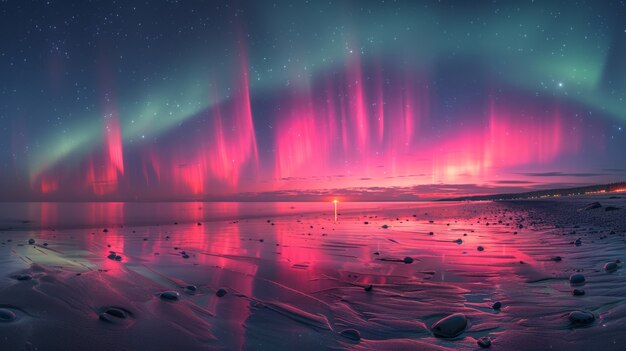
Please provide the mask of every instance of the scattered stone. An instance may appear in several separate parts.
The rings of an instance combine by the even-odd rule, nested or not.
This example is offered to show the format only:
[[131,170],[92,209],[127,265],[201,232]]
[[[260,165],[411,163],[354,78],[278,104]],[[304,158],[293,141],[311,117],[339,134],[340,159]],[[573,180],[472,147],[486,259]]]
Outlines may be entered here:
[[33,278],[32,275],[28,274],[20,274],[15,277],[15,278],[20,281],[27,281],[32,279]]
[[340,332],[341,335],[347,338],[355,341],[359,341],[361,337],[359,331],[358,331],[354,329],[346,329]]
[[13,321],[17,318],[16,314],[12,311],[8,309],[2,308],[0,308],[0,322],[9,322]]
[[383,227],[381,228],[385,229],[388,229],[390,227],[386,224],[381,226]]
[[160,298],[164,300],[177,301],[180,299],[180,295],[178,292],[174,291],[167,291],[160,294]]
[[32,238],[28,240],[28,244],[32,245],[35,244],[35,239],[32,239]]
[[585,295],[585,291],[582,289],[574,289],[572,292],[573,295],[576,296],[581,296]]
[[591,312],[583,311],[574,311],[569,314],[568,318],[572,324],[579,324],[584,325],[589,324],[594,322],[595,318],[595,317]]
[[554,256],[556,257],[552,257],[551,260],[555,262],[560,262],[562,261],[562,257],[560,256]]
[[127,312],[119,308],[115,307],[108,307],[110,308],[106,308],[99,316],[99,319],[106,322],[113,323],[119,323],[127,319],[129,317],[128,316]]
[[414,259],[410,257],[408,257],[408,256],[404,258],[403,261],[406,264],[410,264],[414,262]]
[[609,262],[604,265],[604,269],[605,271],[610,273],[611,272],[615,272],[618,268],[618,266],[616,262]]
[[182,258],[187,259],[190,257],[188,254],[184,253],[182,254]]
[[197,287],[194,285],[189,285],[184,287],[184,291],[191,294],[195,293],[197,291]]
[[464,331],[467,326],[467,319],[464,315],[460,313],[456,313],[446,317],[440,320],[433,325],[431,329],[435,336],[445,338],[453,338],[459,335]]
[[373,285],[369,284],[371,285],[367,285],[364,289],[364,290],[370,292],[368,291],[372,291],[373,287]]
[[575,240],[574,244],[577,246],[581,246],[582,244],[582,242],[580,238],[579,238]]
[[482,348],[488,348],[491,346],[492,342],[490,337],[484,336],[486,337],[482,337],[477,340],[477,344]]
[[221,297],[225,296],[227,293],[227,291],[225,289],[221,288],[216,291],[216,296]]
[[102,231],[103,233],[107,233],[108,231],[107,227],[106,229],[105,227]]
[[573,274],[569,277],[569,281],[571,285],[580,285],[584,284],[586,280],[584,275],[582,274]]
[[484,247],[482,246],[478,246],[477,249],[479,251],[484,251]]
[[455,242],[455,243],[460,245],[461,244],[463,243],[462,239],[457,239],[453,241]]
[[493,302],[492,308],[495,310],[500,310],[501,306],[502,308],[502,303],[498,301],[494,303]]

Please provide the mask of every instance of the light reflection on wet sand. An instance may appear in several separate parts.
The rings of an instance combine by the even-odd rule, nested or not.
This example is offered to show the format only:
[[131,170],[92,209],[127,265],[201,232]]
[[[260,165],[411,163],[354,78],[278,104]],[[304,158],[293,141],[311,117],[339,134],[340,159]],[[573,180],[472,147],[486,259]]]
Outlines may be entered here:
[[[545,349],[564,346],[577,350],[580,339],[604,343],[622,338],[616,331],[626,315],[624,287],[613,283],[622,276],[621,270],[609,275],[600,269],[605,261],[618,258],[624,239],[616,234],[600,241],[588,239],[579,248],[570,243],[574,238],[520,209],[501,204],[390,204],[382,211],[373,207],[340,211],[336,224],[331,203],[328,209],[300,209],[294,204],[276,204],[271,216],[235,216],[230,220],[205,221],[205,203],[181,204],[190,212],[178,225],[171,221],[145,226],[123,226],[127,213],[123,204],[86,206],[90,221],[99,223],[108,216],[115,225],[86,229],[53,229],[2,232],[1,265],[4,271],[0,293],[5,303],[39,320],[31,328],[46,334],[46,304],[33,304],[24,297],[52,293],[67,297],[63,303],[49,302],[59,314],[70,308],[117,304],[136,313],[136,322],[124,327],[139,337],[158,330],[173,328],[171,339],[156,338],[153,347],[170,343],[194,349],[278,349],[297,344],[302,350],[326,348],[426,348],[425,344],[447,348],[475,348],[478,337],[489,335],[496,345],[508,349]],[[458,312],[466,314],[471,325],[461,336],[451,340],[435,338],[428,328],[441,317]],[[89,319],[89,311],[71,318],[90,340],[128,343],[122,338],[118,340],[97,320]],[[572,329],[564,315],[577,308],[595,312],[599,319],[592,327]],[[586,296],[574,297],[566,277],[577,269],[587,275]],[[37,209],[43,228],[54,222],[59,210],[42,204]],[[179,291],[183,298],[175,304],[158,300],[158,293],[168,290]],[[593,237],[607,228],[579,227],[576,235]],[[217,213],[234,213],[239,204],[209,205]],[[343,329],[358,329],[362,340],[354,341],[339,335]],[[18,272],[30,272],[34,278],[31,282],[17,282],[10,277]],[[17,334],[9,344],[17,347],[31,341],[27,334]],[[121,262],[106,258],[111,250],[122,257]],[[490,308],[493,302],[501,300],[503,307],[499,312]],[[190,295],[182,287],[196,285],[198,291]],[[221,287],[228,292],[223,298],[214,295]],[[30,236],[37,240],[35,245],[25,244]],[[415,260],[409,264],[401,262],[406,256]],[[604,336],[594,337],[601,325]],[[560,263],[553,260],[556,255],[564,257]],[[75,288],[85,293],[73,296]],[[28,328],[23,322],[15,328]],[[60,335],[71,332],[61,328]],[[373,291],[364,291],[371,283]]]

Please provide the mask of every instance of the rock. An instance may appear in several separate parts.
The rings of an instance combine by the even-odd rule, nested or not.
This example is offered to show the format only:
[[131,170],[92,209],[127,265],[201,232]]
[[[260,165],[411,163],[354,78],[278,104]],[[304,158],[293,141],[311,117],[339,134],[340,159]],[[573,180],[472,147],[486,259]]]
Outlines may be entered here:
[[16,314],[12,311],[8,309],[2,308],[0,308],[0,322],[9,322],[13,321],[17,318]]
[[28,240],[28,244],[32,245],[35,244],[35,239],[32,239],[32,238]]
[[358,331],[354,329],[346,329],[342,331],[341,330],[340,334],[345,337],[352,340],[357,341],[359,341],[361,337],[359,331]]
[[183,255],[182,253],[182,258],[187,259],[190,257],[188,254],[184,253]]
[[484,251],[484,247],[480,246],[478,246],[477,249],[479,251]]
[[555,262],[561,262],[562,260],[561,256],[554,256],[556,257],[552,257],[551,260]]
[[575,240],[574,244],[577,246],[581,246],[582,244],[582,242],[580,238],[579,238]]
[[116,255],[114,259],[116,261],[120,261],[122,260],[122,256],[118,255]]
[[372,291],[373,287],[373,285],[369,284],[371,285],[367,285],[364,289],[364,290],[370,292],[368,291]]
[[585,295],[585,291],[582,289],[574,289],[572,292],[573,295],[576,296],[580,296]]
[[404,258],[403,261],[406,264],[410,264],[414,262],[414,259],[410,257],[408,257],[408,256]]
[[431,329],[434,335],[438,337],[447,338],[453,338],[459,335],[464,331],[467,326],[467,319],[464,315],[460,313],[456,313],[446,317],[440,320],[433,325]]
[[584,275],[582,274],[573,274],[569,277],[569,281],[571,285],[580,285],[584,284],[586,280]]
[[601,203],[597,202],[595,202],[588,204],[584,209],[585,211],[600,208],[602,207]]
[[196,292],[197,291],[197,287],[194,285],[189,285],[184,287],[185,292],[192,294]]
[[574,311],[569,314],[568,318],[572,324],[579,324],[584,325],[589,324],[594,322],[595,318],[595,317],[591,312],[583,311]]
[[495,310],[500,310],[501,306],[502,308],[502,303],[498,301],[493,303],[492,308]]
[[20,274],[15,277],[15,278],[20,281],[24,281],[31,280],[33,277],[29,274]]
[[167,291],[160,294],[160,298],[164,300],[176,301],[180,299],[180,295],[178,292],[174,291]]
[[389,226],[385,224],[386,225],[382,225],[382,228],[385,229],[389,228]]
[[112,252],[106,257],[112,260],[115,260],[116,256],[117,256],[115,252]]
[[221,297],[225,296],[227,293],[227,291],[225,289],[221,288],[216,291],[216,296]]
[[110,308],[106,308],[99,316],[99,319],[106,322],[113,323],[118,323],[126,319],[127,319],[128,315],[127,312],[119,308],[113,307],[108,307]]
[[482,348],[488,348],[490,347],[492,343],[491,338],[490,338],[486,336],[484,337],[482,337],[477,340],[477,344]]
[[618,266],[616,262],[609,262],[604,265],[604,270],[607,272],[615,272],[618,268]]
[[454,241],[456,244],[460,244],[459,245],[463,243],[462,239],[457,239]]

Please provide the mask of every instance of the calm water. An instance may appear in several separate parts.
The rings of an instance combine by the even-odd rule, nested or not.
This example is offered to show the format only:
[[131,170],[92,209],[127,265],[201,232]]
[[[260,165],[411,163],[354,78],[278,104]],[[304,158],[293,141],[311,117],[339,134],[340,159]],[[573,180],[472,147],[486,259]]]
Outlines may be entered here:
[[[330,202],[151,202],[147,203],[135,202],[76,202],[68,203],[46,202],[0,203],[0,230],[27,230],[40,229],[85,228],[108,226],[151,225],[205,221],[232,220],[247,218],[286,216],[317,213],[324,213],[334,218],[334,204]],[[427,208],[434,204],[424,202],[420,203],[394,202],[377,203],[373,202],[338,203],[338,215],[360,212],[372,212],[384,209],[419,208]]]

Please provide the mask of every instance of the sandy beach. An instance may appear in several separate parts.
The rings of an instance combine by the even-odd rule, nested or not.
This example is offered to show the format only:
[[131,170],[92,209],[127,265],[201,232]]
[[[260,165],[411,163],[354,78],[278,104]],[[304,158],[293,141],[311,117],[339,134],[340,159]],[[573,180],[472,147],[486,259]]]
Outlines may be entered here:
[[[183,216],[176,222],[172,217],[148,224],[122,214],[95,216],[101,225],[109,218],[112,224],[88,228],[89,221],[64,226],[58,208],[43,221],[38,203],[37,218],[13,217],[4,210],[0,235],[0,343],[5,350],[173,350],[326,350],[474,350],[486,347],[495,350],[621,350],[626,342],[623,326],[626,319],[626,286],[623,271],[626,199],[603,196],[501,202],[340,204],[336,223],[331,205],[281,204],[261,214],[224,212],[219,216]],[[602,207],[584,208],[597,201]]]

